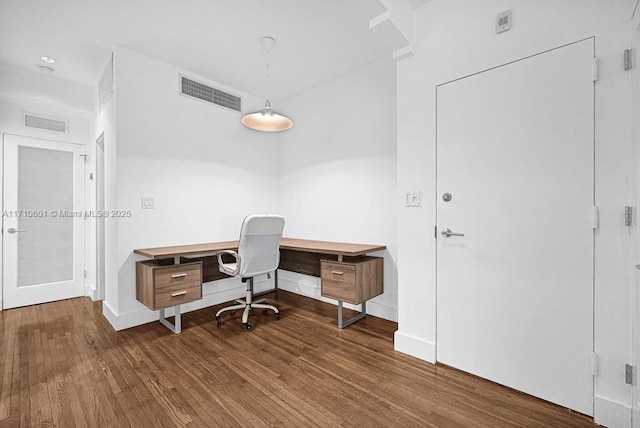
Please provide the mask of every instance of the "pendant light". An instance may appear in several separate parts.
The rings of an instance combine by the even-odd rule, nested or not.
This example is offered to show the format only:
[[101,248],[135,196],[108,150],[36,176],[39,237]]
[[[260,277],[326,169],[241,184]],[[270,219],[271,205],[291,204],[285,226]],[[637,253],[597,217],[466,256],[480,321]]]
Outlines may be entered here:
[[[284,131],[293,127],[293,121],[289,118],[283,115],[277,113],[271,109],[270,101],[266,100],[264,108],[259,111],[244,115],[241,120],[242,124],[247,127],[258,131],[273,132]],[[261,44],[267,55],[266,70],[266,77],[269,78],[269,54],[276,42],[272,37],[263,37],[261,40]]]

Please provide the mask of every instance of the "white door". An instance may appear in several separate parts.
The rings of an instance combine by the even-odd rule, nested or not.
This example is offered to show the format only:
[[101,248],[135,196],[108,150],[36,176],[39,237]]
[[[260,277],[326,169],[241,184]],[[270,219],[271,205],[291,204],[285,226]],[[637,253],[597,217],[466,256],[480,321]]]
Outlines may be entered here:
[[83,147],[79,145],[4,134],[3,143],[4,152],[3,169],[3,305],[5,309],[80,296],[84,294],[83,263],[83,177],[84,165],[82,157]]
[[[437,94],[437,361],[589,415],[593,415],[593,384],[590,365],[593,342],[593,272],[594,242],[592,215],[594,196],[594,90],[592,79],[594,41],[589,39],[438,86]],[[446,229],[465,235],[444,237],[442,232]]]

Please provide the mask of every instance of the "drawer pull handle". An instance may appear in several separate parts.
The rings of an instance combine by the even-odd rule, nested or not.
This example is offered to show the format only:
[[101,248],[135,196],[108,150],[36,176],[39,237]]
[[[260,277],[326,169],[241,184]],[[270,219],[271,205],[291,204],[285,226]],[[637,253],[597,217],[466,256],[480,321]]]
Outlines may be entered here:
[[181,273],[179,274],[175,274],[171,276],[171,277],[175,279],[180,278],[186,277],[187,274],[185,273]]
[[343,272],[339,271],[332,271],[333,274],[339,275],[343,275]]
[[172,293],[172,297],[176,297],[183,296],[187,294],[187,291],[180,291],[182,292]]

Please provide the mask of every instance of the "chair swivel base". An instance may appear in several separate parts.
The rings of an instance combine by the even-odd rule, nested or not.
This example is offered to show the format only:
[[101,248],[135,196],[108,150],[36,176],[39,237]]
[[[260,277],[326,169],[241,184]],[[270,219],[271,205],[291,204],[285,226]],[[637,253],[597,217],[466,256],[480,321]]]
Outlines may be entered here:
[[276,320],[280,320],[280,312],[275,306],[267,304],[269,300],[263,299],[254,302],[252,301],[253,289],[253,283],[252,278],[247,278],[245,282],[248,282],[246,296],[246,300],[234,300],[237,304],[220,309],[216,314],[216,321],[218,326],[222,324],[221,314],[228,311],[233,312],[240,309],[243,309],[242,322],[245,330],[249,331],[253,330],[253,326],[248,319],[250,310],[254,308],[267,309],[271,310],[275,312]]
[[222,309],[217,312],[216,317],[217,325],[220,326],[222,322],[221,314],[228,311],[232,312],[232,313],[239,309],[243,309],[242,322],[245,330],[249,331],[253,330],[253,325],[248,320],[250,310],[254,308],[267,309],[273,310],[275,313],[276,320],[280,320],[280,313],[278,309],[274,306],[264,303],[268,300],[263,300],[257,301],[253,303],[248,304],[244,301],[240,300],[236,300],[237,304],[232,306],[226,307]]

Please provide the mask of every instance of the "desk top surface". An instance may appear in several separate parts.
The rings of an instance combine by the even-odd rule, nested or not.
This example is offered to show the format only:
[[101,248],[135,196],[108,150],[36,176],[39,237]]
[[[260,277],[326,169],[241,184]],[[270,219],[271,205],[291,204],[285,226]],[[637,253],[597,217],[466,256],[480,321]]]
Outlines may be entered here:
[[[287,238],[282,238],[280,244],[281,249],[324,254],[329,254],[349,256],[357,256],[364,255],[368,253],[386,249],[386,246],[382,245],[359,244]],[[221,242],[150,248],[142,249],[134,249],[134,253],[154,259],[158,259],[183,256],[191,256],[215,253],[224,250],[237,250],[238,245],[238,241],[226,241]]]
[[348,256],[358,256],[377,251],[386,249],[386,246],[382,245],[360,244],[311,240],[288,238],[282,238],[280,244],[280,248],[290,250],[316,253],[341,255]]

